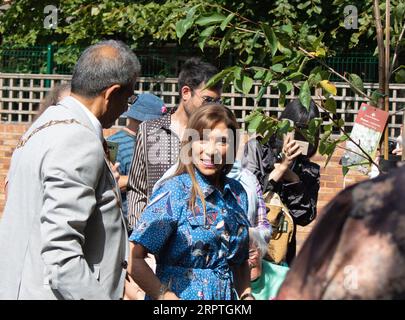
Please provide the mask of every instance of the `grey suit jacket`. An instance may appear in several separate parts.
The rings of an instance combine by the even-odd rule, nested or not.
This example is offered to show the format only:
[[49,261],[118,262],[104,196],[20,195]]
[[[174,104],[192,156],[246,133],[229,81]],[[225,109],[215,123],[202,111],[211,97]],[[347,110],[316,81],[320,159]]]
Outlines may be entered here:
[[44,113],[30,128],[24,136],[26,137],[37,127],[52,120],[77,119],[81,124],[57,124],[46,128],[34,134],[23,147],[16,149],[12,157],[9,174],[8,197],[0,224],[0,299],[117,299],[122,298],[128,251],[127,231],[119,204],[120,193],[112,173],[105,159],[102,142],[88,116],[73,97],[67,97],[59,105],[48,108]]

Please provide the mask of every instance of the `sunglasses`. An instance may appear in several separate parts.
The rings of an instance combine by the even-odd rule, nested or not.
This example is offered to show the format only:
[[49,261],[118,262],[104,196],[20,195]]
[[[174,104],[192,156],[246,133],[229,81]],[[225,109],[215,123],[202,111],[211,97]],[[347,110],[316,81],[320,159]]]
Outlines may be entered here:
[[223,102],[221,98],[220,97],[216,98],[215,98],[208,96],[203,96],[199,95],[196,91],[194,91],[197,96],[201,99],[203,100],[203,105],[206,104],[223,104]]

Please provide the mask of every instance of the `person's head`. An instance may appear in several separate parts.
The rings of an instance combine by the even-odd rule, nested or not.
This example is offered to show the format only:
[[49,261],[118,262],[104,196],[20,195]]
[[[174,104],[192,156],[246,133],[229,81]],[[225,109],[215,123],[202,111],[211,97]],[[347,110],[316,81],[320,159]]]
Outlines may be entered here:
[[48,107],[52,106],[57,105],[57,103],[70,94],[71,87],[70,83],[59,83],[61,84],[56,84],[46,95],[42,102],[41,102],[37,113],[33,120],[34,122]]
[[321,217],[306,240],[294,261],[279,293],[278,299],[302,299],[306,300],[323,299],[331,300],[352,299],[405,299],[405,203],[403,199],[405,192],[405,166],[391,172],[349,187],[344,190],[331,201],[325,208]]
[[255,280],[261,276],[262,268],[262,260],[266,253],[268,247],[267,243],[258,230],[254,228],[249,228],[249,257],[248,261],[250,270],[250,275],[251,281]]
[[[312,99],[308,110],[304,107],[298,99],[296,99],[288,103],[285,108],[280,115],[280,119],[285,119],[292,120],[296,128],[295,131],[295,139],[298,140],[306,141],[305,137],[298,131],[301,129],[307,129],[309,124],[311,120],[320,116],[318,108]],[[308,153],[307,158],[311,158],[316,152],[318,147],[319,141],[319,131],[314,138],[314,144],[309,144]]]
[[189,58],[184,64],[179,75],[178,80],[180,103],[183,106],[184,110],[188,117],[192,114],[194,110],[205,104],[220,103],[221,92],[222,88],[222,82],[220,81],[210,88],[205,88],[206,84],[211,77],[218,73],[218,70],[212,64],[205,62],[198,58]]
[[130,107],[123,115],[129,119],[130,124],[133,124],[132,127],[139,125],[141,122],[155,119],[159,118],[167,112],[167,107],[162,99],[153,94],[147,93],[143,93],[136,96],[136,100]]
[[238,124],[234,115],[230,109],[222,105],[214,104],[210,104],[201,107],[195,111],[189,119],[180,153],[180,163],[175,175],[187,172],[190,176],[193,183],[192,192],[190,204],[193,209],[198,195],[204,205],[204,213],[205,211],[205,204],[201,189],[196,181],[195,174],[196,169],[214,186],[218,186],[225,180],[225,176],[229,173],[233,165],[237,149],[237,134]]
[[92,105],[92,111],[102,124],[103,128],[110,128],[114,122],[127,108],[128,98],[134,94],[135,82],[140,73],[140,64],[136,56],[127,45],[119,41],[109,40],[98,43],[87,48],[80,57],[74,68],[71,84],[71,91],[73,96]]

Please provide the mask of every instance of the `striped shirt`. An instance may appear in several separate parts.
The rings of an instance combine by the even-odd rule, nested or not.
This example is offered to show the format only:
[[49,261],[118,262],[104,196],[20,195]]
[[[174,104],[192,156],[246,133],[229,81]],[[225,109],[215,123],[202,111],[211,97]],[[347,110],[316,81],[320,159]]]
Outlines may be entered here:
[[[107,138],[107,141],[110,141],[118,143],[118,150],[117,154],[116,161],[120,163],[120,165],[118,168],[119,174],[126,177],[129,173],[130,167],[132,160],[136,141],[136,137],[124,130],[121,130]],[[126,192],[121,192],[122,201],[123,209],[124,216],[127,217],[127,196]]]
[[127,192],[128,202],[128,227],[131,231],[135,226],[152,193],[153,187],[155,184],[163,175],[177,160],[180,148],[180,140],[176,134],[170,129],[171,125],[171,114],[174,112],[169,112],[160,118],[143,122],[140,125],[137,137],[134,157],[130,169],[128,180]]

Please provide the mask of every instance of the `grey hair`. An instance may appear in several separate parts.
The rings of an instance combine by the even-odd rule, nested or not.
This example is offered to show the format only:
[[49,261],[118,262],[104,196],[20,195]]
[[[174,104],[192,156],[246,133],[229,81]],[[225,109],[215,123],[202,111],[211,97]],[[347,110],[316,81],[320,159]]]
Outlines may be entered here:
[[[139,76],[141,68],[138,58],[136,56],[127,45],[120,41],[112,40],[106,40],[98,43],[86,48],[75,65],[72,77],[71,86],[71,92],[88,98],[93,98],[101,94],[102,91],[115,84],[121,85],[124,88],[130,88],[135,78]],[[109,47],[115,49],[109,52],[102,50]]]
[[262,258],[266,255],[268,247],[268,245],[264,238],[260,232],[257,228],[249,228],[249,239],[250,245],[254,245],[259,249],[261,258]]

